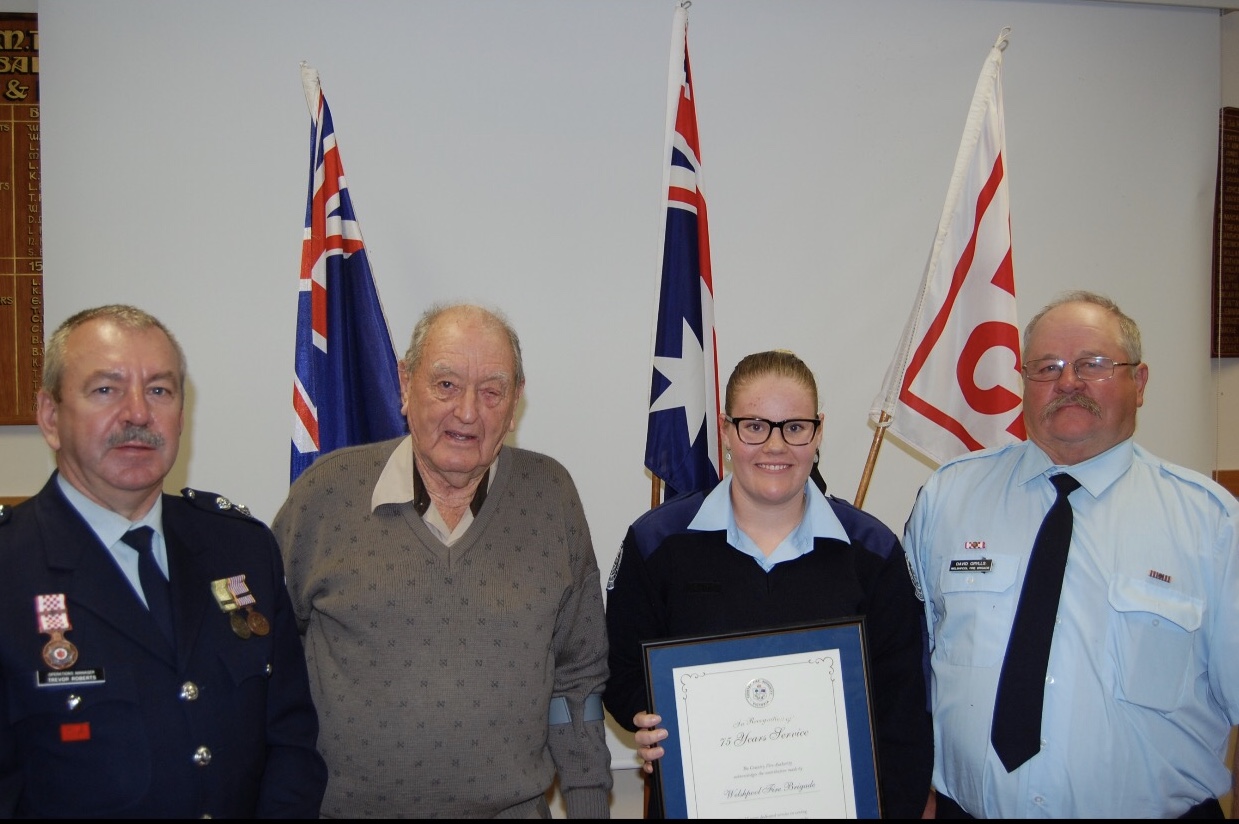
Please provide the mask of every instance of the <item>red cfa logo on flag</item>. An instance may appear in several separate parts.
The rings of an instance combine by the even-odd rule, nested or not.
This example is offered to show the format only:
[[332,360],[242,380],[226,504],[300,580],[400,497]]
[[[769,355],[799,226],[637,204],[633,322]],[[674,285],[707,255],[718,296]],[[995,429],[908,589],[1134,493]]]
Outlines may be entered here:
[[1002,55],[1008,31],[1004,30],[988,57],[977,84],[944,207],[919,296],[885,380],[883,393],[876,398],[870,416],[881,425],[888,419],[891,433],[938,463],[972,450],[997,446],[1025,438],[1021,406],[1020,345],[1011,250],[1010,211],[1001,84]]

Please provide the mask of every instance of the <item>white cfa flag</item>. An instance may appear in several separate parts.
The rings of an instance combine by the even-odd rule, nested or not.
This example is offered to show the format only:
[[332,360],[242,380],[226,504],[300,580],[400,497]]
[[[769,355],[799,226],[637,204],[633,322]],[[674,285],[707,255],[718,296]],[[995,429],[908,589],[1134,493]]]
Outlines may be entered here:
[[962,453],[1025,439],[1021,410],[1020,339],[1012,263],[1009,201],[1001,79],[1002,58],[1011,29],[1002,30],[984,65],[975,90],[940,221],[916,303],[870,416],[879,426],[888,425],[891,433],[939,464]]

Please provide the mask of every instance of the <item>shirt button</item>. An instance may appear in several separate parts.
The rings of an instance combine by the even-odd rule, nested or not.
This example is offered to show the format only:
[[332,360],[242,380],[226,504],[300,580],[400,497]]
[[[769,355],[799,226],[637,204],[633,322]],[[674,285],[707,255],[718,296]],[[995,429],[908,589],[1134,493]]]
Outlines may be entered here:
[[182,686],[179,695],[180,700],[188,702],[196,701],[199,696],[199,689],[196,684],[191,681],[187,681]]
[[1048,676],[1048,674],[1045,680],[1047,685],[1053,684],[1056,680],[1052,677],[1054,676]]
[[204,767],[210,764],[212,757],[211,751],[206,746],[200,746],[195,751],[192,760],[197,766]]

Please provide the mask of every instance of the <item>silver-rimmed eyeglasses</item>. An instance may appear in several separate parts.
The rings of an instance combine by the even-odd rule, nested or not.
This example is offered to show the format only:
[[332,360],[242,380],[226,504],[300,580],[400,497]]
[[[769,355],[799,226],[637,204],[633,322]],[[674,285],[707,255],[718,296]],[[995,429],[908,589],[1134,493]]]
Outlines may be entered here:
[[1079,358],[1073,361],[1066,361],[1061,359],[1047,358],[1039,359],[1023,364],[1022,373],[1026,379],[1038,382],[1057,381],[1069,364],[1077,378],[1084,381],[1102,381],[1113,377],[1116,367],[1139,365],[1132,362],[1116,362],[1107,357],[1096,356]]
[[808,419],[789,419],[777,422],[757,417],[736,417],[726,416],[726,420],[735,426],[739,439],[744,443],[750,445],[762,445],[768,440],[775,429],[779,429],[785,443],[792,446],[808,445],[815,435],[820,424],[820,420],[816,418]]

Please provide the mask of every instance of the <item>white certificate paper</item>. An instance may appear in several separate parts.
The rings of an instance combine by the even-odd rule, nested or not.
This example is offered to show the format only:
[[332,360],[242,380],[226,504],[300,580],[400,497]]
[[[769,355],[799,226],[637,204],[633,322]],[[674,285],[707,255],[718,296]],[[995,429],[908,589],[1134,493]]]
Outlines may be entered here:
[[688,818],[857,818],[841,657],[837,648],[776,656],[673,668],[680,751]]

